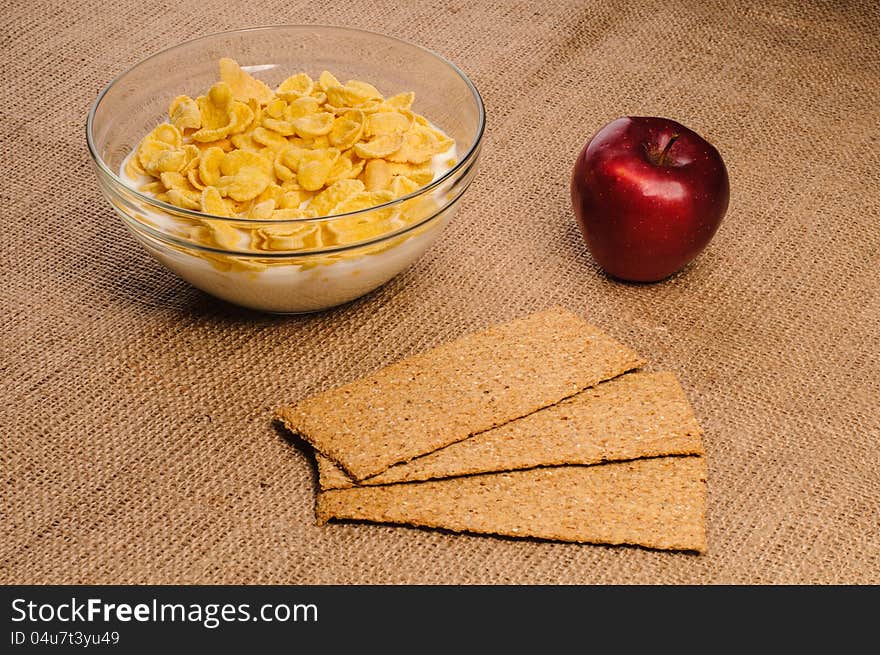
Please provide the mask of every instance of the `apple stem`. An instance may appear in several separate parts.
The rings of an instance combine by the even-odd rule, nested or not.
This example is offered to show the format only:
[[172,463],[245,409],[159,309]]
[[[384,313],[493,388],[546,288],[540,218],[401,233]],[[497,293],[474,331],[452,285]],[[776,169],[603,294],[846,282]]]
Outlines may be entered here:
[[663,166],[665,162],[666,157],[671,147],[674,143],[681,135],[677,134],[673,134],[665,146],[659,157],[658,164],[659,166]]

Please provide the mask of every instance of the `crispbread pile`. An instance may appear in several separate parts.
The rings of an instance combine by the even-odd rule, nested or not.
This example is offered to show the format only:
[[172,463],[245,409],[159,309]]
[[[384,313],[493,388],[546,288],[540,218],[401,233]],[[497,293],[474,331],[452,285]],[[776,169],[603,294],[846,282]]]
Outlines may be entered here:
[[320,483],[316,512],[319,525],[335,518],[431,527],[455,531],[600,544],[633,544],[651,548],[703,552],[705,548],[705,465],[700,426],[674,374],[635,372],[644,362],[638,354],[566,310],[555,308],[473,334],[391,365],[361,379],[278,410],[281,421],[315,447]]

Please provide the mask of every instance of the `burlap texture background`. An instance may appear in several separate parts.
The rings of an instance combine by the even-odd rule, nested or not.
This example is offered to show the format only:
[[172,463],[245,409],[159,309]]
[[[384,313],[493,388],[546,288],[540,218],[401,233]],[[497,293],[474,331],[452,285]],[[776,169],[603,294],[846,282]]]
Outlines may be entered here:
[[[287,0],[182,3],[15,0],[2,11],[2,285],[0,583],[880,583],[880,383],[878,86],[880,79],[880,15],[876,3],[600,2],[342,2]],[[360,26],[418,42],[460,63],[485,96],[488,118],[481,172],[443,238],[418,264],[377,292],[341,309],[302,318],[269,317],[231,308],[185,285],[143,253],[100,197],[83,138],[86,112],[101,87],[126,67],[160,48],[209,32],[270,23],[326,23]],[[704,556],[466,536],[386,526],[313,524],[315,473],[309,456],[271,423],[274,408],[457,335],[555,304],[563,304],[637,349],[658,369],[677,372],[705,428],[709,470],[708,554]],[[713,141],[727,161],[732,183],[731,210],[710,248],[683,274],[655,286],[624,285],[605,278],[592,262],[575,227],[568,198],[569,170],[582,143],[604,122],[627,113],[674,117]]]

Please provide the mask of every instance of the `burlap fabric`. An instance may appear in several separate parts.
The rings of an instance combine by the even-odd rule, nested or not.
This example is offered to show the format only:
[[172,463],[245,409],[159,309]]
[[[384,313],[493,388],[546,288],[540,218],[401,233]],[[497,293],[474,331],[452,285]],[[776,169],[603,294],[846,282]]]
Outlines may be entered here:
[[[300,1],[165,3],[16,0],[2,12],[2,286],[2,491],[0,582],[40,583],[880,583],[880,357],[878,162],[880,15],[876,3],[611,3],[346,2]],[[337,310],[301,318],[270,317],[235,309],[190,288],[143,253],[100,197],[85,145],[84,122],[88,106],[108,79],[151,52],[207,32],[269,23],[328,23],[360,26],[416,41],[459,63],[483,92],[489,117],[481,172],[443,238],[418,264],[376,293]],[[463,333],[555,304],[566,306],[640,351],[655,369],[677,372],[705,429],[709,471],[708,552],[705,556],[455,535],[409,528],[314,523],[315,472],[309,455],[271,422],[274,408]],[[715,143],[729,164],[733,197],[725,223],[706,252],[683,274],[658,285],[624,285],[604,278],[590,258],[573,221],[567,190],[571,166],[582,143],[604,122],[627,113],[675,117]]]

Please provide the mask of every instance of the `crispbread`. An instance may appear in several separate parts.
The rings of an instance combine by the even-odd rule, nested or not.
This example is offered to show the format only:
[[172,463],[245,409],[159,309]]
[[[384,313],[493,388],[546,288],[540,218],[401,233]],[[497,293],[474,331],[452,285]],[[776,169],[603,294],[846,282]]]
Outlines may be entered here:
[[[583,391],[564,401],[401,464],[394,465],[378,475],[363,480],[358,484],[373,485],[425,480],[496,471],[508,471],[535,467],[568,464],[588,465],[603,462],[664,455],[703,455],[701,430],[683,390],[672,372],[655,373],[633,372],[616,378]],[[328,459],[316,452],[321,489],[351,488],[355,483]]]
[[392,465],[432,451],[545,407],[599,382],[640,366],[644,362],[635,352],[566,310],[555,308],[476,333],[400,361],[352,383],[303,400],[295,406],[280,409],[278,415],[287,426],[344,469],[356,481],[379,473]]
[[589,543],[638,545],[658,549],[705,551],[705,462],[701,456],[652,458],[590,466],[560,466],[391,485],[331,490],[319,492],[316,510],[319,525],[330,519],[350,519],[438,528],[456,531]]

